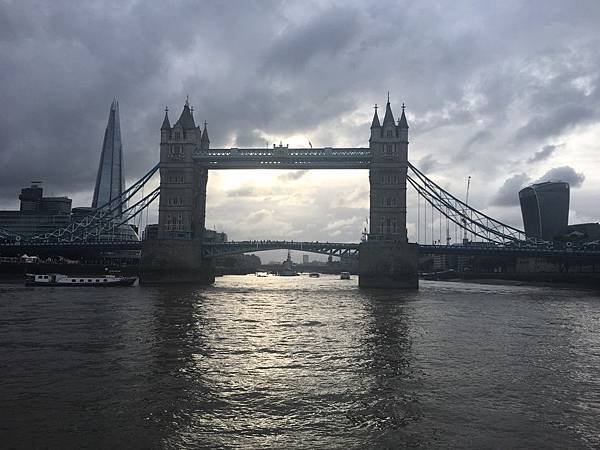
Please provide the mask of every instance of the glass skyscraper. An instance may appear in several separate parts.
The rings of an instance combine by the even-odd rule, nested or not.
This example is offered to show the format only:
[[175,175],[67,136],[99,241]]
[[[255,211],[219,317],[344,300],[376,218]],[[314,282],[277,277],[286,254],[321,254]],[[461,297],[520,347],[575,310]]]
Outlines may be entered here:
[[542,182],[522,189],[519,194],[523,220],[526,235],[532,237],[538,237],[547,240],[551,240],[567,232],[569,205],[569,184],[565,182]]
[[[110,109],[108,123],[105,132],[99,166],[96,181],[92,204],[92,208],[97,208],[119,197],[125,189],[122,147],[120,126],[119,109],[117,100],[113,100]],[[119,207],[118,212],[123,209]]]

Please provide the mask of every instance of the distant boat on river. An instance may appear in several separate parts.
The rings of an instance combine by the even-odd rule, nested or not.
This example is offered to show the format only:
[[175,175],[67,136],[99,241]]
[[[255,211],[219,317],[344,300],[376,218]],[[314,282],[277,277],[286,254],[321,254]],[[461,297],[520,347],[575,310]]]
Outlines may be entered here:
[[288,251],[287,258],[282,264],[283,269],[279,272],[280,277],[281,276],[299,276],[298,272],[295,271],[293,267],[293,263],[291,259],[291,255],[289,249]]
[[97,287],[120,286],[132,286],[138,277],[128,277],[112,275],[92,276],[69,276],[62,274],[27,274],[28,279],[25,284],[28,286],[55,287]]

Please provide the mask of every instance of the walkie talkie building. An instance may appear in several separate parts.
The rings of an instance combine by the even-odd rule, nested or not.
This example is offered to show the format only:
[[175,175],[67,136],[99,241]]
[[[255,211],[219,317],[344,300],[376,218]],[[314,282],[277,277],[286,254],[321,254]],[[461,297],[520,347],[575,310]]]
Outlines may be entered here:
[[526,235],[532,237],[537,237],[546,240],[551,240],[567,232],[570,195],[569,184],[566,182],[543,182],[526,187],[519,192],[519,196],[524,226]]

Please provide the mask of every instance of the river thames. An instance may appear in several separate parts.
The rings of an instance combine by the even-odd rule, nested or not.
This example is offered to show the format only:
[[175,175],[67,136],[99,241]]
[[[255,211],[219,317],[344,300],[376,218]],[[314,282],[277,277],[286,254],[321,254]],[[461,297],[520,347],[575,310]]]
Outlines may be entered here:
[[358,290],[357,280],[344,281],[336,278],[225,276],[208,288],[28,288],[15,284],[0,284],[0,429],[3,448],[140,448],[451,448],[600,448],[600,295],[597,291],[525,286],[512,286],[422,281],[419,292]]

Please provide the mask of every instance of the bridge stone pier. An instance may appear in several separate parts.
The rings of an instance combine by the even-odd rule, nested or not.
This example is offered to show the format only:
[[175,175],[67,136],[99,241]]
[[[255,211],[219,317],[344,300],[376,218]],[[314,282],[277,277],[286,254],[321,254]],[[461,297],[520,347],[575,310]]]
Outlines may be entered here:
[[214,282],[214,269],[208,252],[202,252],[205,226],[206,190],[209,170],[246,169],[361,169],[369,171],[370,193],[370,228],[367,240],[359,245],[359,285],[366,288],[417,288],[418,246],[408,243],[406,227],[406,180],[408,164],[408,127],[403,104],[401,117],[395,122],[388,97],[383,123],[380,123],[376,107],[371,127],[370,146],[366,148],[309,148],[291,149],[287,147],[211,149],[206,123],[202,129],[195,124],[193,111],[187,100],[177,122],[171,127],[167,111],[161,129],[160,160],[160,193],[158,235],[157,239],[143,241],[140,279],[141,283],[172,283],[193,282],[203,284]]

